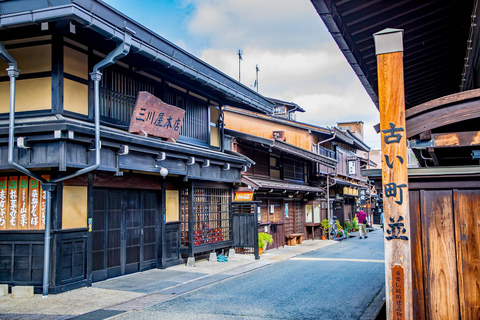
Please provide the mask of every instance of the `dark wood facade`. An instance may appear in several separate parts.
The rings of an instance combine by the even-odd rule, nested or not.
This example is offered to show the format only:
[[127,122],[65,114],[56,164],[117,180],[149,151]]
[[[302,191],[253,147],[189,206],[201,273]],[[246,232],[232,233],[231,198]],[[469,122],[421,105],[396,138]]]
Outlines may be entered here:
[[[15,18],[9,20],[9,27],[0,31],[0,41],[16,60],[21,71],[16,83],[16,93],[13,161],[35,176],[47,176],[55,184],[52,198],[48,292],[56,293],[87,285],[100,280],[153,268],[162,268],[177,264],[198,253],[228,247],[232,245],[231,196],[232,184],[241,182],[241,171],[251,164],[250,160],[240,155],[224,151],[222,114],[224,104],[265,112],[274,110],[271,102],[210,66],[100,2],[90,0],[82,2],[68,1],[62,7],[34,1],[11,1],[2,5],[2,19],[13,14]],[[33,285],[37,293],[42,286],[44,265],[44,229],[24,230],[14,224],[9,228],[0,228],[0,282],[12,285]],[[178,142],[166,141],[156,137],[131,134],[127,131],[139,91],[147,91],[164,101],[186,111]],[[24,177],[8,163],[9,76],[0,74],[0,177],[6,181],[11,177]],[[124,56],[102,68],[98,99],[100,126],[96,126],[94,81],[88,75],[119,44],[127,48]],[[216,241],[204,243],[189,241],[198,230],[214,232]],[[98,150],[101,156],[98,168],[82,175],[69,177],[78,170],[95,165]],[[201,199],[210,201],[220,194],[222,199],[216,208],[204,205]],[[31,15],[37,15],[40,8],[43,16],[31,24]],[[94,149],[98,130],[102,148]]]
[[480,303],[477,289],[480,285],[480,281],[477,262],[480,258],[479,244],[480,242],[478,209],[480,204],[480,177],[463,177],[439,178],[428,176],[428,170],[424,170],[425,176],[410,177],[410,212],[412,216],[411,229],[412,264],[413,272],[413,297],[416,302],[414,306],[414,314],[416,319],[434,318],[463,319],[474,319],[479,317]]

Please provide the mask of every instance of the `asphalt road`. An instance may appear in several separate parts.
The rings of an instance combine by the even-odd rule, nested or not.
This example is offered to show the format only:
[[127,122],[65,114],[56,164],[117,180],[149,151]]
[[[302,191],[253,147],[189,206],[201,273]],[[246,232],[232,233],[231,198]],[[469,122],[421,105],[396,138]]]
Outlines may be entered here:
[[352,238],[327,247],[226,280],[164,302],[143,310],[130,312],[119,317],[119,319],[283,319],[358,319],[384,285],[384,261],[383,239],[381,231],[377,229],[365,239]]

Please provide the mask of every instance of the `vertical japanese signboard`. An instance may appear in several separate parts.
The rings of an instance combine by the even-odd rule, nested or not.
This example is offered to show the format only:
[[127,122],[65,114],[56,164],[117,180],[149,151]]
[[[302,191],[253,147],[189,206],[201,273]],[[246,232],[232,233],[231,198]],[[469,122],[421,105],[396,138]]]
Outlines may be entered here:
[[17,218],[18,212],[18,177],[8,177],[8,203],[7,207],[9,211],[7,218],[7,230],[16,230],[18,227],[18,216]]
[[382,163],[383,199],[385,226],[385,236],[386,286],[387,319],[411,319],[413,314],[410,233],[410,223],[408,189],[407,153],[406,142],[405,115],[404,81],[403,76],[403,31],[396,29],[386,29],[374,34],[377,64],[380,122],[382,152],[383,156]]
[[30,183],[29,193],[30,205],[30,212],[29,229],[34,230],[40,229],[39,228],[39,223],[40,225],[39,216],[39,196],[40,184],[38,180],[30,178]]
[[7,222],[8,216],[7,218],[8,207],[7,209],[8,201],[8,196],[7,181],[8,183],[7,177],[0,177],[0,230],[5,230],[7,227]]
[[[40,206],[40,212],[39,216],[40,220],[40,229],[45,229],[45,224],[46,204],[46,191],[42,190],[41,189]],[[42,178],[46,179],[48,181],[50,180],[50,176],[48,175],[42,175]]]
[[[0,177],[0,230],[37,230],[45,228],[45,194],[41,189],[41,184],[38,180],[24,176],[12,176],[8,177]],[[43,178],[49,180],[50,175],[44,175]]]
[[29,194],[28,189],[29,185],[28,180],[30,179],[26,176],[21,176],[19,179],[18,203],[18,230],[27,230],[29,223]]

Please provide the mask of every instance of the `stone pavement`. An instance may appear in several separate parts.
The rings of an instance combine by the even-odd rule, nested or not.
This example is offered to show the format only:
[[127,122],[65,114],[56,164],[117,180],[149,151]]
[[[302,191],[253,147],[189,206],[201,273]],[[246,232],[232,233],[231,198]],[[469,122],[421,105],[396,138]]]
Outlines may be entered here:
[[210,262],[206,260],[197,261],[195,267],[188,267],[184,264],[164,269],[155,269],[93,283],[92,287],[86,287],[54,295],[43,298],[40,294],[28,299],[12,298],[11,294],[0,298],[0,319],[106,319],[133,310],[142,309],[176,297],[180,295],[235,276],[315,250],[339,243],[336,241],[308,240],[299,245],[282,247],[265,251],[260,260],[255,260],[253,254],[236,254],[228,259],[228,262]]

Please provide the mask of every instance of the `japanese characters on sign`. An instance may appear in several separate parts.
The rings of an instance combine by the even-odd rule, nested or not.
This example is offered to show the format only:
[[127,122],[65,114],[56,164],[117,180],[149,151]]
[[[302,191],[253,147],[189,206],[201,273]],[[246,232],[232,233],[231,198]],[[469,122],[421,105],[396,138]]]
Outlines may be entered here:
[[7,227],[7,207],[8,203],[7,194],[7,177],[0,177],[0,230],[5,230]]
[[393,313],[394,319],[404,319],[405,315],[404,304],[404,269],[399,265],[395,265],[392,269],[393,294]]
[[40,185],[38,181],[34,179],[30,179],[29,193],[30,195],[30,214],[29,229],[33,229],[34,230],[39,228],[39,185]]
[[[10,177],[0,177],[0,230],[33,230],[44,229],[45,212],[43,209],[43,225],[42,218],[40,194],[40,182],[32,178],[25,176],[12,176]],[[43,176],[41,177],[49,179],[49,176]]]
[[[384,194],[386,198],[393,197],[395,203],[399,205],[403,205],[403,188],[407,188],[407,184],[396,181],[384,181]],[[391,240],[395,239],[402,240],[408,240],[408,236],[402,235],[407,232],[401,215],[396,222],[391,216],[388,226],[386,240]],[[389,124],[390,128],[388,129],[382,130],[384,141],[386,145],[393,144],[399,144],[403,136],[404,128],[402,127],[396,127],[394,123],[390,122]],[[393,170],[397,164],[403,165],[404,161],[403,157],[398,155],[392,155],[384,154],[385,163],[390,170]],[[389,159],[391,155],[393,159]]]
[[7,225],[7,229],[12,230],[16,230],[18,227],[17,221],[18,205],[18,177],[9,177],[8,182],[8,205],[7,207],[9,211],[7,219],[8,219]]
[[29,215],[28,205],[29,201],[28,200],[29,196],[28,189],[28,177],[22,175],[19,180],[19,188],[18,209],[19,213],[18,220],[18,225],[19,223],[18,229],[24,230],[28,229]]
[[185,115],[185,110],[165,103],[161,100],[150,93],[142,91],[138,95],[136,103],[130,123],[129,132],[134,133],[139,133],[143,132],[157,137],[178,139]]

